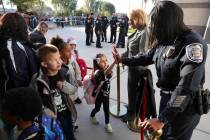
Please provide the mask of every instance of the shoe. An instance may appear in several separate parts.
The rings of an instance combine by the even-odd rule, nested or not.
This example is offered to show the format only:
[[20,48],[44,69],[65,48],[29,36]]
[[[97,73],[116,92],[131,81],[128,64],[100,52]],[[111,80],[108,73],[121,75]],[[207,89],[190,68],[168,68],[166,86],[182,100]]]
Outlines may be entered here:
[[105,128],[108,133],[112,133],[113,132],[112,128],[110,124],[106,124],[105,127]]
[[96,48],[104,48],[101,46],[96,46]]
[[93,124],[98,125],[99,123],[95,116],[94,117],[90,117],[90,120]]
[[112,43],[112,41],[107,42],[110,43]]
[[76,105],[77,104],[81,104],[82,102],[79,98],[79,97],[74,101]]
[[86,46],[90,46],[92,44],[86,44]]
[[93,41],[91,41],[91,43],[96,43]]

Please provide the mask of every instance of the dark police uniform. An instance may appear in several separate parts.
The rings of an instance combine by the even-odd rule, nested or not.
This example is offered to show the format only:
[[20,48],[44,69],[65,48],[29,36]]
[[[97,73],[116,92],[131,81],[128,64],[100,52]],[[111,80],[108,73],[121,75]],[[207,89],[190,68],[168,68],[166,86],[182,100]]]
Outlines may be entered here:
[[124,17],[123,17],[120,22],[119,27],[120,25],[120,30],[118,40],[117,47],[119,47],[124,48],[125,46],[125,39],[127,26],[126,22]]
[[93,39],[93,35],[94,21],[94,17],[91,17],[94,15],[91,15],[90,20],[91,25],[90,36],[90,42],[93,43],[94,43]]
[[144,66],[149,65],[154,63],[156,67],[156,70],[158,78],[157,85],[161,90],[161,99],[160,104],[159,115],[158,119],[165,124],[163,136],[162,140],[190,140],[193,131],[199,122],[200,120],[200,116],[197,112],[196,107],[196,100],[195,96],[204,83],[205,75],[205,63],[207,55],[207,46],[204,42],[201,36],[191,31],[184,33],[177,39],[173,45],[169,46],[160,46],[156,48],[151,49],[147,54],[143,55],[136,56],[129,58],[123,58],[121,63],[131,66],[143,65]]
[[97,48],[101,48],[100,35],[101,37],[102,28],[101,19],[97,18],[95,24],[95,32],[97,40],[96,41],[96,46]]
[[91,21],[89,17],[87,17],[85,21],[85,26],[86,40],[86,45],[90,45],[91,43],[90,36],[91,38],[91,30],[93,30],[91,26],[92,26],[91,23]]
[[[111,34],[109,43],[115,43],[116,41],[116,35],[117,27],[117,23],[118,21],[116,16],[113,16],[111,20],[110,21]],[[113,39],[114,36],[114,41]]]
[[103,16],[102,19],[102,43],[103,41],[107,42],[107,29],[109,22],[106,16]]

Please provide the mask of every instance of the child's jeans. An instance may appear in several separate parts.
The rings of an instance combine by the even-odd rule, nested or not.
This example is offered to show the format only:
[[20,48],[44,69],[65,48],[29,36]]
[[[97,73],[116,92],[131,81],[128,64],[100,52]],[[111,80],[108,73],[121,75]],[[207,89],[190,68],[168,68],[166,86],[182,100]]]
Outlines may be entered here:
[[73,132],[73,128],[72,121],[71,112],[68,110],[66,110],[60,113],[58,113],[58,120],[59,120],[63,130],[64,134],[66,138],[66,140],[75,140],[74,134]]

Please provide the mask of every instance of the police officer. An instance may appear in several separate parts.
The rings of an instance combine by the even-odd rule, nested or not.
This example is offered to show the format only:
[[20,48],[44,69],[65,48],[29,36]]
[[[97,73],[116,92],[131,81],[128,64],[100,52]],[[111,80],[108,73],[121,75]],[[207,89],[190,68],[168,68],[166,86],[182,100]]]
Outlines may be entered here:
[[107,42],[107,29],[109,22],[106,16],[103,16],[101,17],[102,21],[102,43],[103,41]]
[[90,22],[91,26],[90,31],[90,41],[91,43],[95,43],[93,40],[93,35],[94,21],[94,13],[91,13],[90,16]]
[[117,48],[119,47],[124,48],[125,46],[125,39],[127,26],[125,17],[123,16],[121,20],[119,25],[120,27],[119,35],[118,39]]
[[96,48],[102,48],[100,40],[100,38],[102,31],[102,26],[101,19],[100,15],[98,15],[95,23],[95,32],[97,40],[96,41]]
[[[107,43],[115,43],[116,42],[116,38],[117,24],[118,20],[116,15],[114,12],[113,15],[110,21],[110,26],[111,32],[110,41]],[[114,36],[114,41],[113,39]]]
[[89,15],[87,15],[85,21],[85,26],[86,40],[86,45],[89,46],[91,45],[91,41],[90,43],[91,39],[90,41],[91,34],[91,30],[93,30],[91,26],[91,20]]
[[158,78],[157,87],[160,88],[160,92],[161,98],[158,118],[150,119],[141,123],[141,126],[145,129],[149,128],[155,131],[163,128],[163,134],[161,140],[190,140],[193,132],[200,120],[200,116],[197,112],[196,107],[197,98],[194,98],[204,83],[205,75],[205,63],[207,55],[207,44],[205,43],[200,35],[190,30],[183,22],[183,12],[181,8],[173,2],[169,1],[160,1],[153,9],[151,13],[151,39],[149,43],[153,44],[150,51],[147,54],[135,56],[130,58],[121,58],[115,48],[113,48],[113,55],[116,60],[126,65],[133,66],[141,65],[144,66],[149,65],[154,63],[155,65]]

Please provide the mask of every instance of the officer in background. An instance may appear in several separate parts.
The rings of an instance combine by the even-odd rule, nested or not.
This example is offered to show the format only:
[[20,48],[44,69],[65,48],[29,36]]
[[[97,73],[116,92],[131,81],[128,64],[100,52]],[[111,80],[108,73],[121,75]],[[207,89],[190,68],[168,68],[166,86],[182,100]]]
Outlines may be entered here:
[[100,38],[102,31],[102,24],[101,17],[99,14],[96,19],[95,26],[95,32],[97,40],[96,41],[96,48],[102,48],[100,40]]
[[107,29],[109,22],[106,16],[103,16],[101,17],[102,21],[102,43],[103,41],[107,42]]
[[86,45],[89,46],[91,45],[91,41],[90,38],[91,34],[91,30],[93,30],[91,26],[91,21],[89,13],[86,17],[85,22],[85,26],[86,40]]
[[183,17],[183,12],[181,8],[172,1],[159,1],[153,9],[151,13],[151,22],[150,45],[152,45],[151,50],[147,54],[126,58],[121,58],[115,48],[113,48],[113,55],[116,60],[126,65],[133,66],[141,65],[144,66],[155,64],[158,79],[156,84],[159,89],[160,87],[160,93],[161,97],[158,118],[149,119],[141,123],[142,128],[147,129],[152,129],[155,131],[163,129],[163,134],[161,140],[190,140],[193,132],[200,120],[200,116],[197,109],[198,104],[197,95],[203,86],[205,78],[205,65],[207,54],[207,45],[199,34],[195,33],[184,24]]
[[126,32],[125,35],[126,33],[126,37],[128,32],[129,26],[129,18],[126,14],[125,16],[125,20],[126,26]]
[[[110,21],[110,25],[111,33],[110,41],[107,43],[115,43],[116,41],[116,36],[117,28],[117,24],[118,20],[116,15],[114,12],[113,15]],[[113,39],[114,36],[114,41]]]
[[127,31],[126,32],[127,28],[127,25],[126,20],[124,15],[121,19],[120,23],[119,24],[120,29],[119,34],[117,46],[117,48],[124,48],[125,46],[125,38]]
[[90,16],[90,22],[91,26],[90,31],[90,41],[91,43],[95,43],[93,40],[93,35],[94,21],[94,13],[91,13]]

